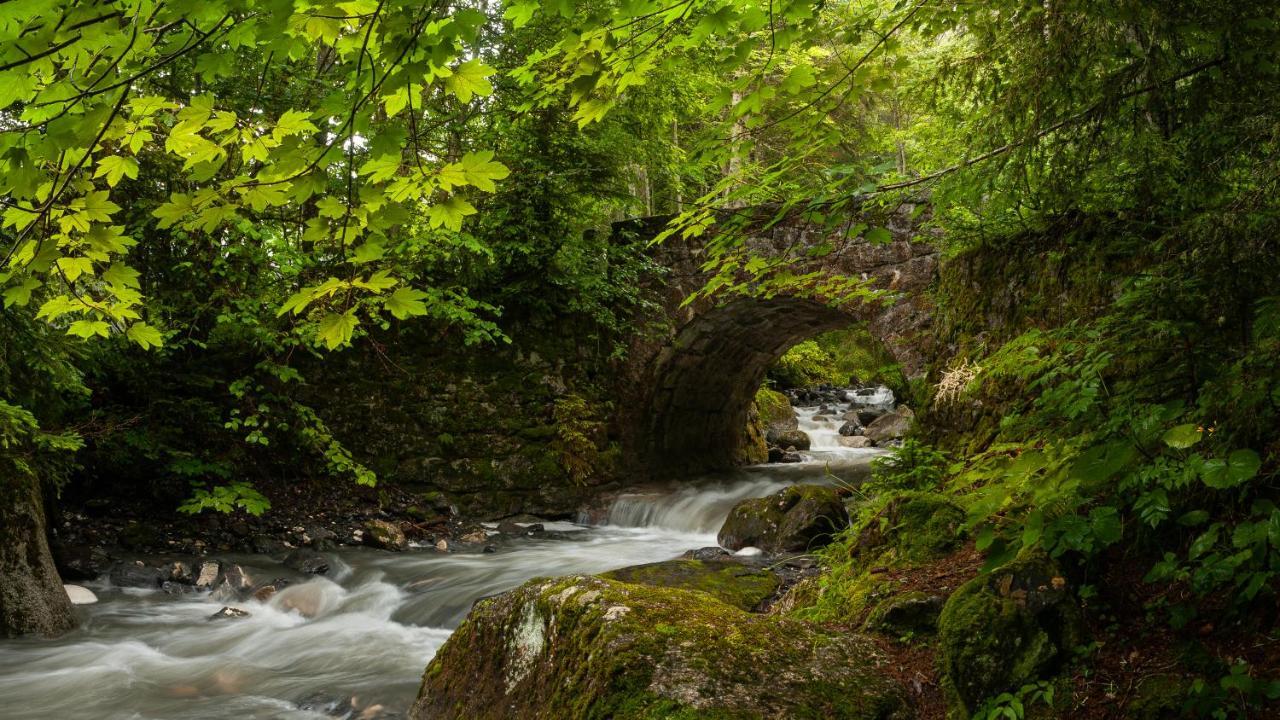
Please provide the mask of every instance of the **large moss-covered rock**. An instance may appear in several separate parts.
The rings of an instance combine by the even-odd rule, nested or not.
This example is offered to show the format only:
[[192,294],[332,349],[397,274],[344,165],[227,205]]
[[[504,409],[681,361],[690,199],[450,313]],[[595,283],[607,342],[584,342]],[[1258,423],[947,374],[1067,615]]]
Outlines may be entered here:
[[829,636],[804,623],[743,612],[700,592],[644,586],[581,576],[531,581],[515,591],[480,601],[428,666],[411,718],[426,720],[512,718],[570,720],[588,718],[627,720],[670,718],[841,718],[851,720],[910,718],[901,689],[882,672],[884,661],[872,643],[858,636]]
[[767,552],[803,552],[828,544],[836,533],[848,526],[849,515],[842,500],[834,488],[812,485],[794,485],[767,497],[744,500],[733,508],[718,535],[718,542],[724,547],[736,550],[746,547],[757,547]]
[[1052,561],[1042,555],[1026,555],[984,576],[978,577],[961,586],[946,602],[939,619],[939,629],[941,665],[954,700],[968,712],[974,710],[986,699],[999,693],[1016,689],[1027,682],[1051,677],[1070,656],[1072,648],[1080,643],[1082,630],[1079,609],[1065,579]]
[[773,595],[779,584],[776,575],[766,570],[750,567],[733,560],[678,559],[628,567],[604,573],[601,577],[622,582],[699,591],[707,593],[721,601],[747,611],[753,610]]

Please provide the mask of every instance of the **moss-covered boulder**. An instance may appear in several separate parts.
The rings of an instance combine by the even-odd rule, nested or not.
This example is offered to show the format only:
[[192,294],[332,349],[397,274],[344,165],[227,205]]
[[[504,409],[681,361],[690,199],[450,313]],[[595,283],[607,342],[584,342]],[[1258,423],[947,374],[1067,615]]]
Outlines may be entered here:
[[815,485],[794,485],[769,496],[745,500],[737,504],[730,513],[718,535],[718,542],[724,547],[736,550],[746,547],[757,547],[766,552],[801,552],[815,549],[830,542],[833,536],[849,524],[848,510],[834,488]]
[[940,660],[947,684],[955,702],[971,713],[988,698],[1002,692],[1013,690],[1028,682],[1052,677],[1070,656],[1073,648],[1081,642],[1082,628],[1079,608],[1066,581],[1055,564],[1044,555],[1027,554],[985,576],[980,576],[959,587],[947,601],[939,618]]
[[427,667],[411,718],[422,720],[513,718],[569,720],[588,718],[627,720],[667,718],[841,718],[851,720],[885,720],[910,717],[901,688],[882,671],[885,661],[872,643],[858,636],[832,636],[793,620],[743,612],[700,592],[645,586],[582,576],[534,580],[514,591],[480,601]]
[[798,429],[798,418],[786,395],[766,387],[760,387],[755,397],[755,403],[761,419],[769,430],[778,431]]
[[747,611],[752,611],[773,595],[779,584],[777,577],[771,572],[730,560],[679,559],[628,567],[604,573],[601,577],[622,582],[661,587],[677,588],[704,592],[721,601]]
[[402,530],[396,525],[390,522],[382,520],[369,520],[364,527],[363,542],[369,546],[385,550],[398,551],[404,550],[408,545],[407,539]]
[[[881,565],[896,561],[921,562],[941,557],[956,548],[960,539],[960,531],[965,519],[964,511],[944,496],[931,493],[908,492],[895,495],[861,527],[853,550],[856,555],[866,559],[877,557]],[[893,557],[883,557],[890,552]]]

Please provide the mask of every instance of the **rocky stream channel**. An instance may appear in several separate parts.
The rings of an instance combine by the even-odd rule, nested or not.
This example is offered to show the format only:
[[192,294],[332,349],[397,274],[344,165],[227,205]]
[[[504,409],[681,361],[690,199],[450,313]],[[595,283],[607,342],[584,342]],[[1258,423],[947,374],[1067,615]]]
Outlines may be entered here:
[[766,609],[796,579],[818,572],[806,546],[844,509],[814,511],[781,530],[774,521],[754,524],[744,502],[777,493],[804,508],[812,485],[823,487],[818,503],[864,478],[879,450],[868,437],[878,432],[879,445],[891,443],[906,409],[894,410],[893,394],[883,387],[858,391],[831,388],[794,394],[797,420],[770,429],[771,463],[743,468],[733,473],[635,489],[602,499],[573,522],[506,523],[486,526],[493,543],[466,550],[411,544],[402,552],[314,543],[317,548],[275,554],[224,554],[184,560],[140,556],[70,590],[82,620],[79,630],[55,640],[30,638],[0,642],[0,714],[7,718],[159,719],[164,718],[387,718],[436,716],[429,706],[415,706],[423,671],[479,599],[513,590],[532,578],[606,573],[623,582],[646,583],[646,569],[680,557],[728,565],[762,581],[720,598],[747,611]]

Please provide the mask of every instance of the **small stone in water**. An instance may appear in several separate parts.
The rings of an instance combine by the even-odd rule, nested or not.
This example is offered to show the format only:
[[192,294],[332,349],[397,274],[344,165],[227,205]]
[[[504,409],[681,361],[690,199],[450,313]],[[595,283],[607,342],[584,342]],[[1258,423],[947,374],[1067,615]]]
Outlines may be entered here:
[[760,548],[749,546],[741,549],[734,553],[734,555],[747,557],[760,555],[764,553]]
[[218,562],[204,562],[201,566],[198,576],[195,582],[196,588],[210,588],[216,580],[219,574],[220,566]]
[[73,605],[82,605],[95,603],[99,600],[94,593],[88,589],[84,587],[76,585],[63,585],[64,589]]
[[443,552],[448,551],[449,547],[448,543],[445,539],[441,539],[435,544],[435,548],[439,551]]
[[230,619],[236,619],[249,617],[250,613],[242,609],[229,606],[225,606],[210,616],[207,620]]

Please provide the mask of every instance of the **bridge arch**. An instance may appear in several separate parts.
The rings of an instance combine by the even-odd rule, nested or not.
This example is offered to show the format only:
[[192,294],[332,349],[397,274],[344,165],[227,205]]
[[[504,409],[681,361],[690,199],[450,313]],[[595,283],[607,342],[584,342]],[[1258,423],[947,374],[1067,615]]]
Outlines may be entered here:
[[[938,255],[927,237],[917,238],[913,221],[889,223],[893,240],[874,244],[863,238],[833,240],[830,234],[782,224],[749,239],[755,251],[797,257],[797,272],[813,270],[867,280],[874,287],[888,292],[881,302],[856,302],[840,306],[805,296],[737,297],[684,304],[682,300],[708,280],[702,269],[702,245],[697,239],[668,241],[659,250],[657,260],[669,270],[664,284],[665,337],[644,347],[633,358],[641,370],[626,377],[640,393],[623,422],[630,424],[629,443],[648,476],[669,478],[732,467],[742,461],[746,426],[752,400],[767,371],[791,346],[825,332],[862,323],[901,364],[908,379],[922,373],[929,342],[930,306],[926,292],[936,274]],[[834,249],[812,259],[804,255],[804,249],[822,244]]]

